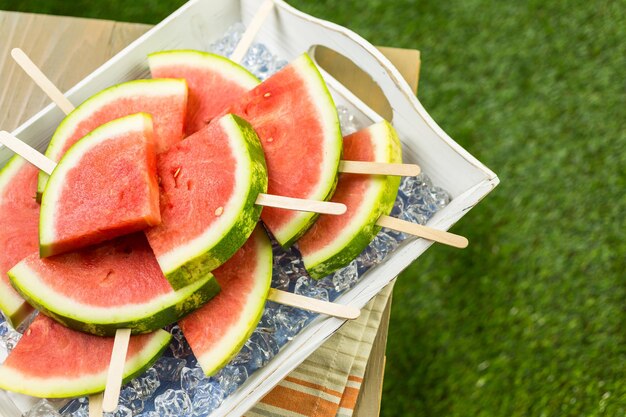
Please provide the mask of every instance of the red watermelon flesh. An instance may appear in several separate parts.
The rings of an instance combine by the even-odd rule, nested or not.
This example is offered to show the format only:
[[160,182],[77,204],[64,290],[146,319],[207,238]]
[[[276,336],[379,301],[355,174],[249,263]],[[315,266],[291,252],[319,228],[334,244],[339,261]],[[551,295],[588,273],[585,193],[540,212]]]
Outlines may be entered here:
[[151,117],[144,113],[138,113],[102,125],[76,143],[63,157],[50,177],[42,199],[40,227],[40,253],[42,258],[75,250],[153,226],[160,223],[159,194],[156,172],[156,157],[153,140],[153,130]]
[[[315,65],[307,55],[303,54],[284,68],[247,93],[235,103],[227,108],[225,112],[236,114],[250,122],[260,138],[267,162],[269,181],[268,194],[316,200],[326,200],[331,196],[337,181],[337,174],[342,144],[342,139],[335,106],[324,82]],[[288,246],[301,236],[315,220],[316,214],[266,207],[261,214],[263,221],[281,245]]]
[[246,92],[256,86],[260,82],[251,73],[226,58],[214,54],[191,50],[177,50],[173,51],[164,51],[151,54],[148,57],[152,78],[175,78],[186,79],[188,86],[188,93],[187,116],[185,124],[186,135],[190,135],[203,128],[226,107],[234,102]]
[[[166,153],[159,156],[158,173],[162,187],[166,192],[161,194],[162,217],[163,221],[161,225],[148,231],[147,234],[154,251],[157,255],[169,252],[190,236],[197,237],[220,218],[214,213],[221,207],[225,207],[232,197],[236,180],[234,175],[235,157],[229,148],[224,149],[222,144],[227,143],[226,132],[216,126],[211,127],[183,141]],[[198,219],[197,213],[207,214]],[[197,175],[200,171],[204,175]]]
[[29,254],[37,250],[38,246],[38,234],[39,206],[34,199],[37,187],[37,178],[38,170],[20,157],[15,156],[0,172],[0,249],[0,303],[0,308],[12,326],[17,327],[32,312],[32,308],[10,285],[7,273],[11,268]]
[[135,233],[86,249],[42,259],[34,252],[9,271],[11,282],[22,295],[41,311],[69,327],[98,335],[113,335],[118,328],[131,328],[134,333],[146,333],[172,323],[210,299],[220,290],[211,273],[194,284],[177,291],[173,290],[161,270],[144,234]]
[[237,354],[260,320],[271,283],[272,269],[272,251],[271,244],[262,226],[257,226],[256,230],[241,249],[223,265],[213,272],[222,290],[213,300],[178,322],[202,368],[207,375],[212,375]]
[[[0,388],[39,397],[58,398],[77,396],[99,392],[104,389],[114,338],[95,336],[72,330],[40,314],[27,329],[17,345],[0,368]],[[167,346],[171,338],[168,332],[160,330],[151,334],[132,336],[129,344],[124,373],[125,380],[139,374],[153,363]]]

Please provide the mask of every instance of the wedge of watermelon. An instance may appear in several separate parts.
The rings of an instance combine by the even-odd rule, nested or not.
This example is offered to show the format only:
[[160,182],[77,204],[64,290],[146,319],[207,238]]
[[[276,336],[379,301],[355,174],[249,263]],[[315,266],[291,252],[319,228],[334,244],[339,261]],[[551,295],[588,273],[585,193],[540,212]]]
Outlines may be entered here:
[[259,219],[261,208],[255,204],[258,194],[267,191],[267,174],[263,153],[256,134],[249,124],[237,116],[226,115],[158,156],[158,174],[160,179],[161,195],[160,202],[162,221],[160,225],[145,231],[149,242],[165,275],[175,289],[188,285],[203,277],[229,259],[246,241]]
[[[325,201],[331,197],[337,181],[338,166],[342,149],[342,140],[337,112],[331,96],[317,68],[307,54],[303,54],[288,65],[239,99],[224,112],[236,114],[249,121],[259,135],[267,163],[269,179],[268,193],[276,195]],[[316,213],[292,211],[266,207],[261,214],[263,221],[281,245],[287,247],[305,233],[317,217]]]
[[[95,336],[72,330],[40,314],[28,328],[17,345],[0,368],[0,388],[36,397],[51,398],[62,398],[86,395],[100,392],[104,390],[114,339]],[[123,375],[125,382],[138,375],[152,365],[168,345],[172,337],[167,331],[159,330],[150,334],[131,337]]]
[[150,332],[177,321],[209,300],[219,292],[219,286],[210,272],[184,288],[174,291],[164,277],[144,235],[136,233],[81,251],[40,259],[37,253],[33,253],[9,271],[11,282],[18,292],[41,311],[67,326],[74,329],[98,335],[113,335],[118,328],[131,328],[134,334]]
[[[396,176],[381,176],[348,174],[342,173],[339,177],[337,188],[331,201],[343,203],[349,208],[344,215],[338,216],[322,215],[307,233],[297,242],[306,268],[312,277],[321,278],[347,265],[363,251],[380,230],[376,223],[380,216],[389,214],[393,207],[401,179]],[[344,158],[348,160],[396,163],[402,163],[401,146],[394,128],[387,122],[383,121],[344,138]]]
[[63,156],[50,177],[42,198],[39,235],[41,257],[45,257],[76,250],[156,225],[160,223],[159,194],[156,171],[156,156],[153,139],[152,117],[146,113],[137,113],[101,125],[74,144]]
[[246,243],[231,259],[213,272],[223,290],[213,300],[179,322],[181,329],[206,375],[213,375],[235,356],[252,333],[261,318],[270,287],[272,275],[272,248],[268,237],[261,225],[257,227]]
[[[96,94],[81,104],[62,121],[55,132],[46,151],[46,156],[58,163],[63,155],[74,143],[97,127],[112,120],[140,112],[144,112],[152,115],[154,124],[156,152],[161,152],[182,139],[184,132],[184,124],[187,102],[187,86],[185,80],[169,79],[155,79],[151,80],[135,80],[110,87]],[[42,171],[39,175],[38,194],[39,198],[43,192],[48,176]]]
[[153,53],[148,56],[148,60],[152,78],[181,78],[187,81],[189,91],[188,96],[187,115],[185,127],[188,136],[203,128],[225,108],[233,103],[245,93],[258,85],[259,81],[256,77],[239,65],[228,59],[218,55],[194,50],[175,50]]
[[29,254],[37,250],[38,244],[38,231],[39,207],[34,199],[37,187],[37,178],[38,170],[19,156],[14,156],[0,172],[0,249],[0,302],[0,309],[11,325],[16,329],[33,310],[31,306],[17,293],[9,283],[8,270]]

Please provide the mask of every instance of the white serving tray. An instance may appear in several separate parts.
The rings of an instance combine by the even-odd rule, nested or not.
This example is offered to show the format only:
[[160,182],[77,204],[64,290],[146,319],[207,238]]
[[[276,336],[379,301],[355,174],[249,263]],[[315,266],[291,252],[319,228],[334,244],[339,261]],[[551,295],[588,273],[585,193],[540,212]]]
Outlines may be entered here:
[[[354,32],[337,25],[312,17],[293,8],[281,0],[276,0],[276,7],[264,24],[256,39],[281,58],[291,60],[304,51],[312,52],[316,45],[323,45],[347,57],[368,73],[384,92],[393,110],[392,122],[402,140],[405,162],[418,163],[434,183],[450,192],[453,200],[427,223],[430,227],[447,230],[493,189],[500,182],[495,174],[450,138],[433,120],[419,102],[401,75],[377,49]],[[239,21],[249,22],[263,0],[191,0],[73,87],[66,95],[74,103],[80,103],[90,96],[111,85],[148,76],[147,54],[158,50],[182,48],[206,50],[211,43],[221,37],[232,24]],[[320,317],[310,324],[267,365],[253,374],[239,390],[228,398],[211,416],[242,415],[315,350],[343,324],[343,320]],[[367,272],[356,286],[336,300],[342,303],[362,307],[430,246],[431,242],[420,239],[407,239],[381,264]],[[17,136],[43,152],[63,114],[53,105],[49,105],[13,132]],[[337,104],[345,105],[364,126],[381,118],[328,74],[323,73]],[[5,417],[19,416],[14,408],[25,410],[30,400],[0,391],[0,413]],[[0,166],[4,165],[13,153],[0,147]]]

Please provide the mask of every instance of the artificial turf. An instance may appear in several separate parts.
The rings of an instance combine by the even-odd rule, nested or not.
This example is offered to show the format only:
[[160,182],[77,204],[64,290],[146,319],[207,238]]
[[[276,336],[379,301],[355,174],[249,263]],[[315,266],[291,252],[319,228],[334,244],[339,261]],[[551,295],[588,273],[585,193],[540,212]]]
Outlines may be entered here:
[[[291,0],[293,6],[351,28],[375,44],[421,49],[423,61],[419,97],[432,116],[453,138],[501,176],[502,184],[452,230],[469,237],[472,245],[462,251],[435,245],[399,278],[394,296],[382,410],[382,416],[622,416],[626,414],[626,173],[626,7],[625,1],[540,1],[494,2],[485,0],[413,1],[360,0],[320,1]],[[155,23],[183,2],[179,1],[12,1],[0,0],[0,9],[66,14]]]

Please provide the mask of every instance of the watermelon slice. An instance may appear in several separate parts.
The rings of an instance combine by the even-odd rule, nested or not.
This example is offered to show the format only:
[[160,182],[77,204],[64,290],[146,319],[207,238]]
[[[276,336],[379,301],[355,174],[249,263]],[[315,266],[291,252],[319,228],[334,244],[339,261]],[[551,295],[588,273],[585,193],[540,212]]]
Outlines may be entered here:
[[[0,368],[0,388],[36,397],[51,398],[62,398],[86,395],[104,391],[107,372],[113,346],[114,338],[104,338],[75,331],[65,327],[43,315],[39,315],[29,327],[17,345]],[[131,337],[123,375],[125,382],[138,375],[152,365],[168,345],[172,337],[167,331],[159,330],[150,334]]]
[[[134,80],[110,87],[94,95],[81,104],[62,121],[55,132],[46,151],[46,156],[56,162],[60,160],[62,156],[74,143],[97,127],[112,120],[140,112],[145,112],[152,115],[154,124],[156,151],[161,152],[182,139],[184,131],[184,124],[187,102],[187,86],[184,80],[168,79],[155,79],[151,80]],[[43,193],[48,176],[40,171],[38,189],[38,197]]]
[[150,332],[174,322],[203,304],[220,291],[214,276],[208,274],[178,291],[174,291],[163,275],[143,233],[136,233],[81,251],[40,259],[37,253],[33,253],[9,271],[12,284],[30,303],[51,317],[71,328],[98,335],[113,335],[118,328],[131,328],[134,334]]
[[145,113],[136,113],[107,123],[97,128],[74,144],[64,155],[49,179],[42,199],[39,235],[41,256],[46,257],[79,249],[156,225],[161,221],[159,207],[159,190],[156,173],[156,157],[153,140],[153,129],[151,116]]
[[[227,108],[225,112],[236,114],[249,121],[259,135],[267,163],[269,179],[268,193],[276,195],[325,201],[331,197],[336,185],[338,169],[342,148],[342,140],[339,122],[335,106],[326,85],[317,68],[307,54],[303,54]],[[286,248],[300,237],[313,223],[317,217],[316,213],[293,211],[268,207],[263,210],[262,219],[279,243]]]
[[[380,230],[376,223],[380,216],[389,214],[393,207],[401,179],[396,176],[378,176],[341,173],[339,177],[339,181],[332,201],[343,203],[349,208],[344,215],[338,216],[322,215],[312,227],[297,243],[307,270],[312,277],[321,278],[347,265],[363,251]],[[344,158],[348,160],[394,163],[402,163],[401,145],[393,127],[387,122],[383,121],[344,138]]]
[[38,231],[39,207],[34,198],[37,186],[37,176],[38,170],[19,156],[14,156],[0,172],[0,249],[0,302],[0,309],[13,328],[17,328],[22,322],[33,310],[9,283],[7,272],[11,268],[27,255],[37,250],[38,244]]
[[226,115],[158,156],[158,174],[160,179],[161,193],[160,203],[162,220],[161,224],[146,231],[149,242],[165,275],[175,289],[188,285],[203,277],[229,259],[246,241],[259,219],[261,207],[254,204],[259,194],[267,191],[267,174],[263,153],[256,134],[248,123],[236,116]]
[[257,227],[244,246],[227,262],[213,272],[223,290],[213,300],[179,322],[181,328],[202,368],[207,375],[213,375],[235,356],[252,333],[261,318],[270,287],[272,275],[272,248],[268,236],[261,226]]
[[258,85],[259,81],[256,77],[239,65],[228,59],[218,55],[194,50],[176,50],[159,52],[148,55],[148,60],[151,73],[153,78],[181,78],[186,80],[188,85],[188,99],[186,125],[185,124],[186,134],[190,135],[203,128],[216,116],[245,93]]

